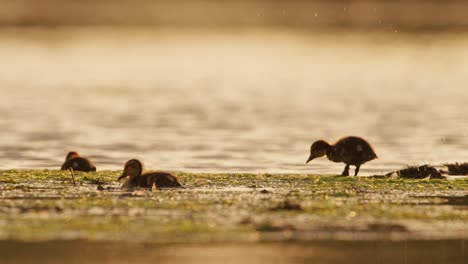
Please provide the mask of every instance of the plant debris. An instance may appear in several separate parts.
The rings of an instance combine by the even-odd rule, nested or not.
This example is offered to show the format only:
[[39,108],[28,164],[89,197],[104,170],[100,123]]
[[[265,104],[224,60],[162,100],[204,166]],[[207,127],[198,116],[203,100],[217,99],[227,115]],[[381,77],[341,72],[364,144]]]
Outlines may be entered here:
[[448,169],[448,174],[451,175],[468,175],[468,162],[463,162],[465,163],[444,164]]
[[298,203],[292,202],[288,199],[285,200],[279,203],[274,207],[273,206],[272,210],[303,210],[301,205]]
[[386,176],[392,177],[397,176],[398,178],[413,179],[423,179],[427,178],[434,179],[442,179],[444,178],[439,171],[435,168],[431,166],[426,164],[427,165],[417,166],[410,166],[404,169],[393,172],[386,174]]

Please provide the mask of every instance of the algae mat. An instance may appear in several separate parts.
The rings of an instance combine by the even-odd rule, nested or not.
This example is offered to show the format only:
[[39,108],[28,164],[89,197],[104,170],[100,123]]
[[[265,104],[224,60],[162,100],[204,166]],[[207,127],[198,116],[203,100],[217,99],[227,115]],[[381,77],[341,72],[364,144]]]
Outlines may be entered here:
[[185,185],[185,189],[147,191],[143,189],[122,190],[116,180],[120,171],[104,171],[90,174],[75,173],[76,186],[72,184],[71,173],[51,170],[9,170],[0,172],[0,240],[62,240],[81,239],[101,241],[131,241],[168,243],[181,242],[248,242],[267,241],[358,240],[450,239],[466,239],[468,235],[468,179],[442,180],[411,180],[380,178],[307,175],[237,174],[200,174],[180,173],[176,174]]
[[[142,189],[122,190],[116,179],[121,171],[105,171],[87,174],[74,173],[74,183],[69,172],[50,170],[0,170],[0,250],[4,262],[27,263],[44,254],[50,257],[41,260],[51,263],[65,253],[69,258],[92,247],[96,249],[94,261],[102,262],[112,257],[124,260],[128,250],[141,257],[163,257],[183,249],[177,260],[181,262],[193,255],[192,262],[216,261],[224,256],[238,256],[246,258],[243,262],[272,259],[299,263],[319,259],[324,263],[335,263],[341,258],[363,263],[362,259],[373,260],[378,256],[393,262],[412,258],[457,262],[465,258],[468,223],[468,179],[409,180],[380,177],[345,177],[325,175],[247,174],[202,174],[176,173],[186,187],[182,189],[149,191]],[[198,246],[209,251],[197,251]]]

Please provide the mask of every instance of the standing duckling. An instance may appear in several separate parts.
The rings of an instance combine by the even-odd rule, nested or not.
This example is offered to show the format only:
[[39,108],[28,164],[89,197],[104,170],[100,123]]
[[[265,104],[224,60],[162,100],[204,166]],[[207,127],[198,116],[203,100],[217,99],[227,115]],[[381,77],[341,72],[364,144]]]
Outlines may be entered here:
[[136,159],[132,159],[127,161],[124,167],[124,171],[118,179],[118,181],[128,176],[130,176],[126,183],[127,186],[147,188],[148,187],[150,191],[155,183],[156,188],[161,188],[180,187],[182,186],[178,179],[173,175],[169,173],[163,172],[145,172],[144,170],[143,163]]
[[75,171],[81,171],[85,172],[96,171],[96,167],[94,165],[89,159],[82,157],[80,157],[78,153],[73,151],[67,154],[65,161],[62,166],[60,170],[67,170],[71,168]]
[[355,177],[358,173],[361,165],[368,161],[370,161],[377,158],[377,156],[369,143],[365,140],[358,137],[350,136],[340,139],[333,146],[322,140],[317,141],[312,144],[310,151],[310,156],[306,163],[307,163],[316,158],[326,155],[330,161],[337,162],[342,162],[346,164],[342,176],[349,176],[349,169],[350,165],[356,166],[355,173]]

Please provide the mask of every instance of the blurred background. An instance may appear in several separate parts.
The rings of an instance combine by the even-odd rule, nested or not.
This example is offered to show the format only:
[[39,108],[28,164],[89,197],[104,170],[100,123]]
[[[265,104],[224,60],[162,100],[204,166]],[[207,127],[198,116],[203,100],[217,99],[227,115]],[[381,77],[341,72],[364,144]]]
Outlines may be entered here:
[[322,159],[305,166],[310,144],[319,138],[334,142],[345,135],[363,136],[373,145],[380,159],[365,165],[361,174],[368,175],[387,172],[408,165],[428,163],[440,165],[446,162],[467,161],[468,123],[467,117],[468,85],[468,2],[457,0],[309,0],[235,0],[121,1],[24,0],[12,1],[0,0],[0,168],[59,168],[68,150],[75,150],[93,159],[99,169],[120,169],[129,158],[140,158],[152,169],[213,172],[218,171],[329,173],[341,173],[342,166]]
[[313,0],[292,0],[288,1],[270,0],[178,0],[174,1],[164,0],[119,0],[115,1],[105,0],[82,0],[78,1],[68,0],[19,0],[15,1],[1,0],[2,6],[0,20],[2,25],[19,26],[93,26],[97,25],[195,27],[247,27],[258,26],[269,27],[316,28],[333,27],[375,29],[402,28],[418,30],[451,29],[464,29],[468,24],[468,19],[466,15],[468,8],[468,2],[461,0]]

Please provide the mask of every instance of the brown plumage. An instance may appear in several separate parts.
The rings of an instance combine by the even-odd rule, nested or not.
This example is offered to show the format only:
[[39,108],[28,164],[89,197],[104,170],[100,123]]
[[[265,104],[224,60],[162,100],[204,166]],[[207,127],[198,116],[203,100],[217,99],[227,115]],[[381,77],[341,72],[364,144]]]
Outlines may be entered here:
[[169,173],[163,172],[145,172],[143,165],[143,163],[135,159],[127,161],[124,167],[124,171],[118,179],[119,181],[124,178],[128,176],[129,178],[125,184],[132,187],[139,187],[152,189],[153,185],[156,185],[156,188],[161,188],[180,187],[182,186],[177,177]]
[[71,168],[75,171],[81,171],[85,172],[96,171],[96,167],[95,166],[89,159],[82,157],[80,157],[78,153],[73,151],[67,154],[65,161],[62,166],[60,170],[67,170]]
[[342,173],[343,176],[349,176],[349,166],[352,165],[356,167],[355,172],[355,177],[358,173],[361,165],[368,161],[374,160],[377,156],[369,143],[363,139],[358,137],[350,136],[341,139],[333,145],[331,145],[326,142],[322,140],[317,141],[313,143],[310,150],[310,154],[309,158],[306,163],[307,163],[316,158],[326,155],[328,159],[334,162],[342,162],[346,164],[344,171]]

